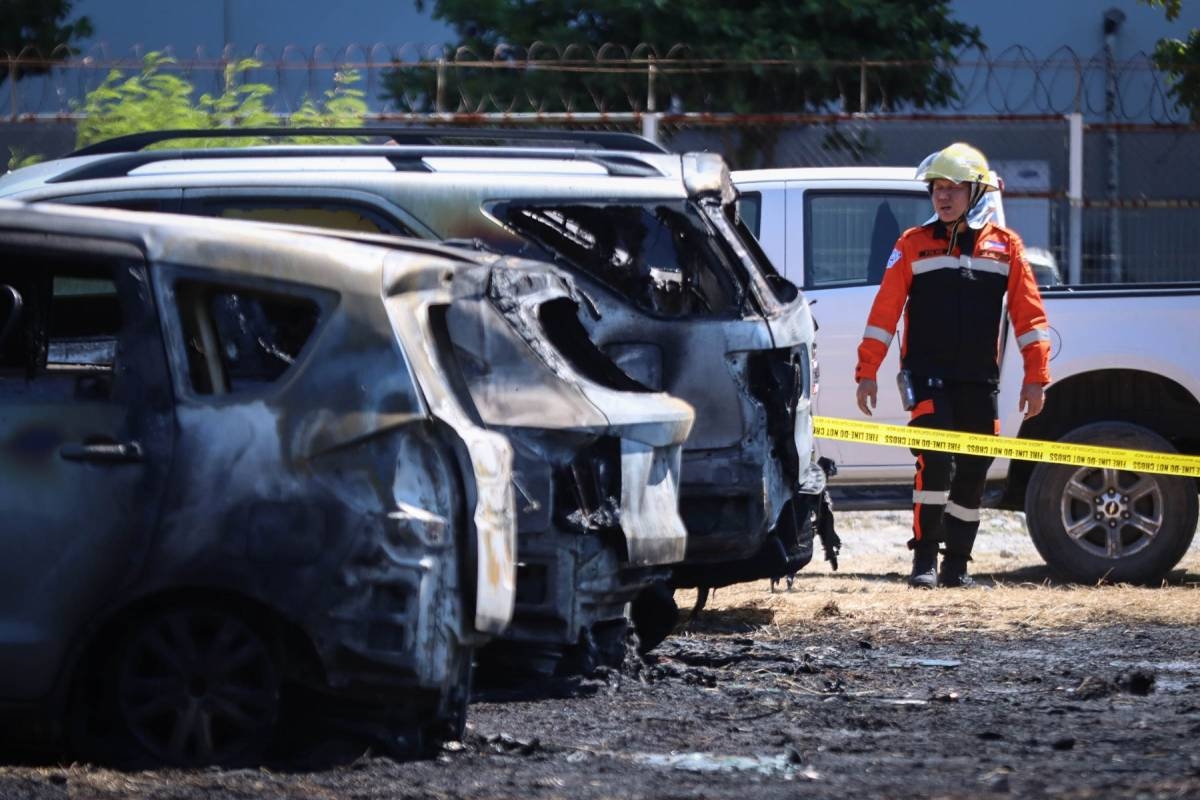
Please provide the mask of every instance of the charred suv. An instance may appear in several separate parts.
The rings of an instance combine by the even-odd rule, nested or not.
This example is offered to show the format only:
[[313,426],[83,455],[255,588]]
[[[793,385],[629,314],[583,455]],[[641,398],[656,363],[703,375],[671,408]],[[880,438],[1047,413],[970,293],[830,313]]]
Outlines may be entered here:
[[[364,129],[331,133],[354,135],[360,143],[203,149],[142,149],[186,138],[188,132],[159,132],[114,140],[55,161],[11,173],[0,180],[0,195],[34,201],[47,200],[304,224],[459,241],[504,254],[551,260],[572,274],[586,300],[581,318],[591,340],[631,378],[645,387],[681,398],[695,408],[695,422],[681,456],[680,509],[688,534],[685,559],[672,570],[673,586],[716,586],[794,571],[808,561],[826,475],[815,463],[810,408],[816,381],[813,320],[798,289],[777,274],[737,215],[734,189],[722,158],[711,153],[670,154],[639,136],[545,132],[511,141],[512,134],[472,130],[457,132],[470,144],[453,144],[454,131]],[[639,630],[648,644],[666,634],[673,612],[668,595],[634,609],[649,624]],[[311,132],[262,130],[263,141]],[[827,524],[829,555],[836,552],[836,537]]]
[[434,359],[451,356],[425,322],[393,325],[393,308],[453,273],[454,260],[420,247],[407,252],[261,230],[259,226],[102,210],[22,207],[3,202],[0,212],[0,537],[0,706],[28,721],[5,729],[58,734],[90,757],[185,764],[240,762],[258,757],[273,744],[297,695],[314,707],[354,711],[360,721],[410,742],[460,733],[468,700],[473,648],[506,628],[512,616],[516,577],[512,450],[504,436],[481,426]]

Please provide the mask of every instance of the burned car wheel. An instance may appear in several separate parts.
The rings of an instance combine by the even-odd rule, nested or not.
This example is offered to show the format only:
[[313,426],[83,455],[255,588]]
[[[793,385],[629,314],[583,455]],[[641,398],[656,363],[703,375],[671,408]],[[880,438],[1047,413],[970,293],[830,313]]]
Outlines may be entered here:
[[229,764],[253,760],[264,752],[274,731],[280,708],[280,675],[267,643],[252,626],[223,610],[189,606],[151,614],[142,620],[121,644],[115,656],[111,702],[123,733],[142,754],[157,762],[176,765]]
[[674,590],[662,581],[653,584],[642,590],[632,602],[631,617],[639,640],[638,652],[644,654],[650,651],[671,634],[679,620],[679,611],[674,596]]
[[[1102,580],[1143,584],[1158,584],[1185,554],[1197,527],[1197,495],[1194,481],[1187,478],[1106,468],[1064,466],[1041,462],[1032,472],[1026,492],[1025,511],[1031,537],[1040,554],[1056,574],[1071,581],[1093,583]],[[1102,422],[1085,425],[1059,441],[1172,453],[1176,450],[1161,436],[1145,428],[1122,422]]]

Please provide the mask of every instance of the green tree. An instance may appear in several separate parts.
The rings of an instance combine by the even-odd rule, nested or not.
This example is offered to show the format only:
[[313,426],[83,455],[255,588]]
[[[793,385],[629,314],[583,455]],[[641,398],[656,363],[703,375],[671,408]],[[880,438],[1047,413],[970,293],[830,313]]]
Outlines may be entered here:
[[[682,107],[688,111],[777,112],[824,110],[869,111],[905,104],[926,108],[944,105],[956,98],[952,69],[964,48],[982,48],[979,29],[951,19],[948,0],[760,0],[739,4],[709,0],[555,0],[432,0],[433,17],[449,22],[461,39],[456,46],[491,64],[465,67],[460,54],[443,72],[447,111],[644,110],[649,87],[647,55],[657,56],[653,93],[655,108]],[[430,110],[436,90],[432,71],[399,64],[384,79],[383,97],[411,110]],[[562,69],[563,58],[576,59],[578,70]],[[865,62],[905,62],[889,68]],[[860,79],[866,75],[865,105]],[[425,0],[414,0],[419,10],[426,6]],[[598,60],[607,71],[592,70]]]
[[[43,73],[49,70],[51,61],[63,59],[74,53],[74,43],[92,36],[93,30],[88,17],[81,17],[73,21],[67,21],[74,4],[73,0],[0,0],[0,54],[16,57],[24,55],[40,59],[39,63],[26,64],[18,68],[17,79],[27,74]],[[0,83],[9,77],[9,64],[0,61]]]
[[[1200,120],[1200,28],[1191,28],[1186,40],[1165,37],[1157,42],[1154,54],[1154,60],[1157,67],[1167,75],[1170,95],[1175,99],[1178,106],[1187,111],[1193,121]],[[1168,21],[1176,21],[1181,11],[1182,0],[1139,0],[1146,5],[1163,8]]]
[[[281,122],[268,108],[267,102],[273,91],[269,85],[245,81],[246,72],[262,65],[251,58],[229,63],[224,70],[223,91],[218,95],[206,93],[194,100],[195,88],[186,78],[172,71],[175,60],[157,51],[144,56],[142,69],[138,74],[127,77],[119,70],[112,70],[100,85],[88,94],[82,107],[83,117],[77,128],[76,143],[79,147],[118,136],[145,131],[176,129],[206,129],[275,126]],[[342,127],[359,125],[368,110],[362,92],[351,87],[360,78],[354,71],[335,75],[335,86],[318,100],[308,98],[284,123],[293,127]],[[198,146],[250,144],[252,139],[198,138],[194,140],[176,140],[162,145],[170,147],[186,143]],[[295,141],[322,141],[316,137],[298,137]]]

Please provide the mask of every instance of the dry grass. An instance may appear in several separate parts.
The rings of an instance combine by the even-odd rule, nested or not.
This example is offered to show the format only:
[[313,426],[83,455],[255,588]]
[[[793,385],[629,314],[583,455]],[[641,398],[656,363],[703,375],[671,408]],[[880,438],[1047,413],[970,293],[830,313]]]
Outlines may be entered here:
[[[784,636],[800,627],[812,633],[825,627],[877,639],[946,638],[972,632],[1018,636],[1035,632],[1072,632],[1093,627],[1154,624],[1200,625],[1200,542],[1183,560],[1163,587],[1079,586],[1054,583],[1024,529],[1023,514],[986,511],[971,570],[987,590],[912,591],[905,583],[911,559],[906,547],[908,514],[898,512],[839,512],[837,525],[844,544],[838,572],[831,571],[818,546],[813,562],[798,575],[790,592],[781,581],[773,594],[766,580],[722,588],[714,593],[692,625],[749,628]],[[695,591],[680,591],[676,596],[685,617],[695,601]]]

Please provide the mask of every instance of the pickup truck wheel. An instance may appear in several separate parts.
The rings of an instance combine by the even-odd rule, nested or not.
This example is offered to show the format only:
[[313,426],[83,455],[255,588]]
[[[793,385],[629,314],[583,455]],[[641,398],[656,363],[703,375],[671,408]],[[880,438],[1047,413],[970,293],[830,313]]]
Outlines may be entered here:
[[[1057,577],[1084,583],[1107,581],[1152,585],[1160,583],[1185,554],[1197,529],[1198,501],[1195,482],[1188,478],[1104,468],[1081,467],[1039,463],[1033,470],[1026,490],[1025,513],[1031,537],[1040,554]],[[1145,428],[1124,422],[1099,422],[1080,427],[1059,440],[1065,442],[1172,453],[1177,452],[1164,438]]]

